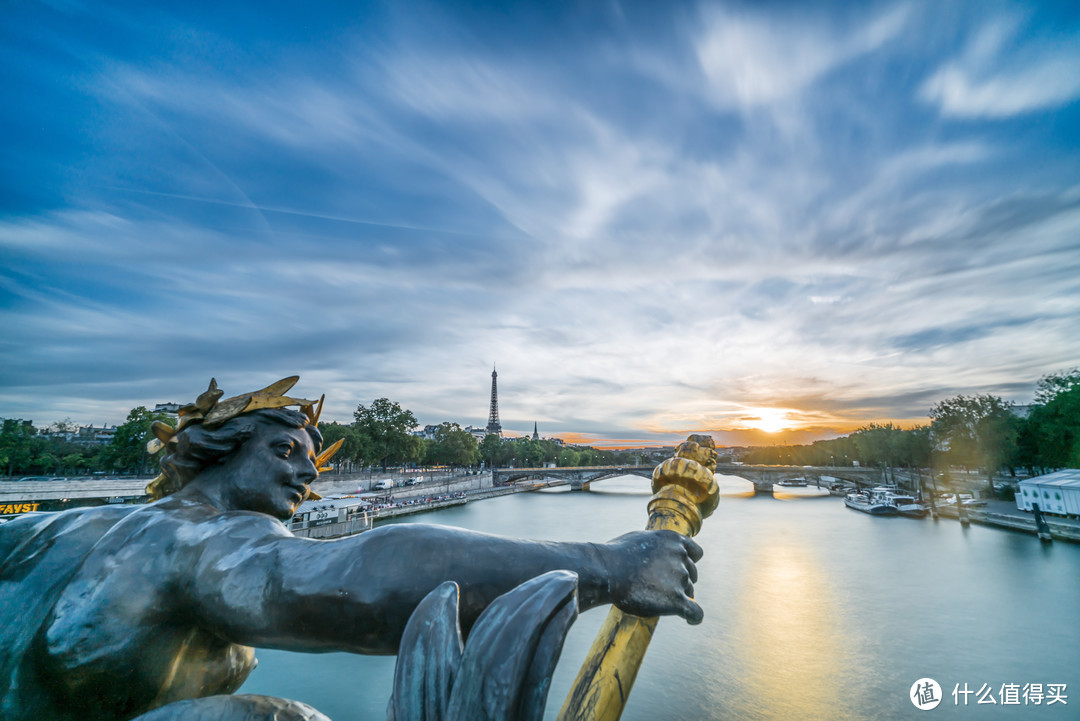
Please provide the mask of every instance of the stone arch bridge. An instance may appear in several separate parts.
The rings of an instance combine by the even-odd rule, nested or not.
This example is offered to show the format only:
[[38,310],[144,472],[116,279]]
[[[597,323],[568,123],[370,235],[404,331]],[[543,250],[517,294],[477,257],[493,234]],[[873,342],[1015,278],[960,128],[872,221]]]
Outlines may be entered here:
[[[781,481],[801,479],[813,484],[829,484],[827,477],[849,482],[861,488],[882,484],[885,480],[885,474],[881,469],[844,466],[838,467],[776,466],[766,465],[717,464],[716,474],[740,477],[755,484],[755,492],[772,494],[773,484]],[[623,475],[635,475],[650,479],[655,465],[641,466],[606,466],[563,468],[501,468],[493,470],[493,481],[496,486],[528,481],[543,484],[547,487],[569,485],[572,490],[587,490],[592,482]]]

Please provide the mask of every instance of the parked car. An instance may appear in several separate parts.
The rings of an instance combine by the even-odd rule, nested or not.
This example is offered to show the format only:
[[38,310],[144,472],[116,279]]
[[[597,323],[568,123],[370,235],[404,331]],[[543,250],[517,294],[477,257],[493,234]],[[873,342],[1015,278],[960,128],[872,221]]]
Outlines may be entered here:
[[376,482],[374,486],[375,490],[388,490],[393,489],[394,485],[393,481],[389,480],[381,480]]

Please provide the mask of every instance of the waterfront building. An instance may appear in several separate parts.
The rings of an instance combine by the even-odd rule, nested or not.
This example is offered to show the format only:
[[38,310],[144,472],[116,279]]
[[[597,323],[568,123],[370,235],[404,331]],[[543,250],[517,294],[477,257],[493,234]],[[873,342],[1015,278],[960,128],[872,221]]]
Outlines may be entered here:
[[1080,517],[1080,469],[1065,469],[1052,473],[1021,480],[1015,498],[1018,510],[1033,511],[1032,505],[1037,503],[1041,512]]

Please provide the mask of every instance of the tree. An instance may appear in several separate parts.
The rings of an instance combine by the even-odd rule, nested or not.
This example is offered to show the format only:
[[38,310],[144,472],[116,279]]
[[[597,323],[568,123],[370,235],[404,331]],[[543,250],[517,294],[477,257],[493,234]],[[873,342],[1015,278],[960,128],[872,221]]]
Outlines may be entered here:
[[319,424],[319,429],[323,436],[323,447],[326,448],[339,440],[343,440],[343,444],[334,457],[336,466],[343,461],[358,464],[364,464],[371,454],[370,450],[365,444],[366,439],[362,437],[355,425],[332,422],[324,422]]
[[966,467],[981,467],[985,470],[990,490],[994,492],[993,475],[1006,460],[1015,456],[1019,422],[1011,410],[1012,404],[988,393],[969,397],[962,395],[940,402],[930,410],[931,435],[935,449],[942,453],[951,464]]
[[84,455],[79,453],[70,453],[62,457],[62,463],[64,472],[73,474],[78,472],[80,468],[86,465],[86,460]]
[[528,437],[520,437],[514,440],[515,448],[515,454],[521,467],[539,467],[543,465],[544,456],[543,441],[534,441]]
[[66,418],[61,421],[56,421],[48,426],[47,430],[50,434],[59,435],[63,435],[74,434],[78,432],[78,427],[70,418]]
[[1024,425],[1021,435],[1024,457],[1030,464],[1051,468],[1073,467],[1080,468],[1080,370],[1074,370],[1046,376],[1039,381],[1036,393],[1036,402]]
[[381,464],[384,471],[390,463],[407,463],[420,460],[424,450],[423,441],[410,432],[419,425],[412,412],[385,398],[378,398],[373,401],[369,408],[360,403],[354,413],[354,425],[365,448],[369,449],[371,461]]
[[560,467],[575,467],[579,465],[580,454],[575,450],[570,448],[565,448],[559,453],[557,462]]
[[507,465],[513,455],[514,448],[510,442],[505,441],[497,434],[489,434],[479,443],[479,450],[481,458],[488,467],[501,467]]
[[475,437],[456,423],[444,422],[437,427],[434,434],[434,440],[428,445],[429,461],[432,465],[469,466],[474,465],[479,462],[481,455]]
[[28,469],[35,454],[33,449],[32,442],[37,432],[30,421],[24,421],[17,419],[4,419],[0,431],[0,464],[6,466],[8,476],[13,475],[16,471],[22,472]]
[[175,426],[175,421],[165,413],[148,411],[145,406],[138,406],[130,411],[125,422],[118,427],[105,451],[104,457],[106,464],[115,469],[127,472],[147,472],[150,468],[150,457],[146,450],[146,444],[153,437],[150,429],[153,423],[158,421]]
[[884,468],[899,465],[902,430],[890,423],[881,425],[872,423],[867,426],[859,429],[852,435],[861,465],[869,466],[878,466]]

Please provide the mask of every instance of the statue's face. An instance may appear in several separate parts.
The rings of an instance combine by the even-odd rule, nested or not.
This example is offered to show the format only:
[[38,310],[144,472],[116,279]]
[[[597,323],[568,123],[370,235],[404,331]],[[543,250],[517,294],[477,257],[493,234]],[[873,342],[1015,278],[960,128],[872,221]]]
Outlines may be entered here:
[[307,494],[308,486],[318,475],[314,462],[315,454],[311,438],[305,430],[286,427],[271,423],[259,423],[254,433],[226,462],[228,467],[224,482],[229,486],[225,495],[232,510],[248,510],[262,512],[284,520],[292,516]]

